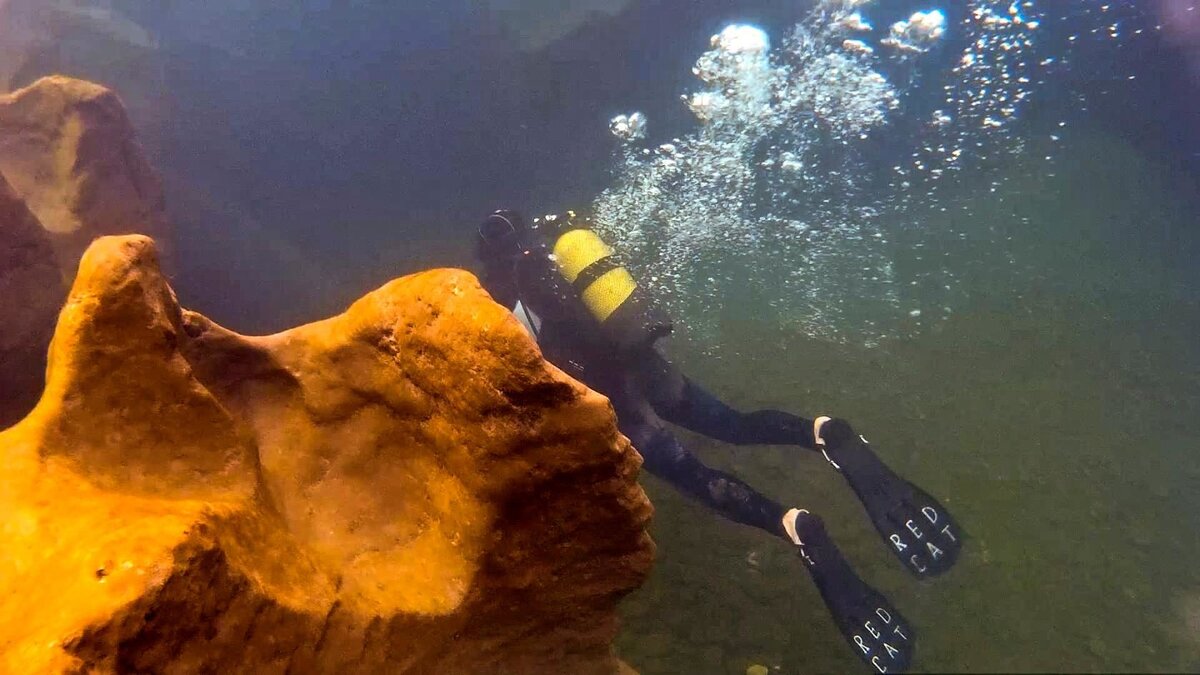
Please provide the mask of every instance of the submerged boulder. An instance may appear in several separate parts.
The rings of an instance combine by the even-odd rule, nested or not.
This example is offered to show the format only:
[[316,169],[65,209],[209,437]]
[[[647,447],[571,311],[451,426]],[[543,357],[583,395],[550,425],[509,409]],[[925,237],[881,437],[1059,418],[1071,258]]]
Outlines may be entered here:
[[35,403],[41,390],[46,361],[46,350],[65,291],[63,279],[47,234],[13,189],[0,174],[0,323],[4,327],[0,332],[0,428],[6,427],[21,418]]
[[63,272],[72,276],[82,251],[97,236],[139,232],[162,238],[167,233],[162,183],[146,159],[122,103],[113,92],[100,85],[61,76],[44,77],[28,87],[0,97],[0,171],[48,233]]
[[152,240],[135,236],[100,238],[85,254],[51,344],[45,392],[33,412],[0,436],[0,514],[0,672],[616,673],[622,667],[612,654],[616,601],[644,581],[654,550],[645,529],[651,508],[636,480],[641,460],[616,427],[608,401],[550,366],[516,322],[465,271],[437,270],[398,279],[360,299],[340,316],[266,337],[242,337],[180,307],[159,270]]

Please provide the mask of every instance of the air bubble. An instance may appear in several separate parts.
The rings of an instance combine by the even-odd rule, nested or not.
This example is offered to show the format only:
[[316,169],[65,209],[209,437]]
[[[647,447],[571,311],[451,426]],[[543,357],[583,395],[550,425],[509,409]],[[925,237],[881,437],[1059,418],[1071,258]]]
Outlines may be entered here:
[[[1052,58],[1033,59],[1033,34],[1040,18],[1032,4],[970,0],[964,22],[948,26],[941,10],[920,11],[890,26],[885,39],[872,45],[867,3],[850,0],[818,0],[814,11],[778,41],[756,26],[735,24],[720,31],[694,63],[695,89],[681,98],[697,122],[692,132],[664,144],[642,144],[647,125],[614,118],[613,133],[621,139],[615,183],[594,202],[596,226],[621,249],[637,252],[628,265],[681,321],[697,329],[713,328],[714,306],[736,296],[727,281],[716,291],[710,269],[742,270],[729,276],[779,293],[763,301],[780,322],[810,336],[839,340],[857,330],[869,331],[868,341],[879,340],[889,324],[881,316],[903,317],[913,276],[895,263],[901,240],[908,261],[920,230],[905,230],[905,237],[887,236],[906,226],[906,204],[941,213],[959,204],[939,202],[934,189],[947,175],[1020,150],[1006,121],[1019,118]],[[923,53],[950,33],[962,52],[949,57],[953,65],[927,85],[943,102],[937,111],[906,109],[908,94],[918,91],[927,75]],[[895,129],[912,129],[905,121],[921,123],[920,140],[900,138],[909,168],[894,165],[881,182],[865,150]],[[888,73],[905,73],[893,83]],[[860,319],[848,318],[851,307]]]

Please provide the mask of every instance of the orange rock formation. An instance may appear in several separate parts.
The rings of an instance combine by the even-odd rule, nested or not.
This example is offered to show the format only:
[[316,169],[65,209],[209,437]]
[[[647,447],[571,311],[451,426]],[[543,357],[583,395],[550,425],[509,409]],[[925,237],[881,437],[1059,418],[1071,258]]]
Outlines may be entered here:
[[145,158],[123,105],[114,93],[97,84],[59,76],[43,78],[28,87],[0,97],[0,171],[50,235],[63,273],[73,275],[83,249],[97,236],[141,232],[157,236],[165,235],[165,214],[162,188],[158,177]]
[[438,270],[399,279],[362,298],[340,316],[268,337],[242,337],[180,307],[158,269],[153,243],[145,237],[100,238],[85,254],[52,341],[45,394],[31,414],[0,437],[0,672],[318,673],[615,673],[620,666],[611,651],[617,599],[643,582],[654,550],[645,530],[651,508],[636,481],[640,458],[620,434],[607,401],[547,364],[513,318],[464,271]]

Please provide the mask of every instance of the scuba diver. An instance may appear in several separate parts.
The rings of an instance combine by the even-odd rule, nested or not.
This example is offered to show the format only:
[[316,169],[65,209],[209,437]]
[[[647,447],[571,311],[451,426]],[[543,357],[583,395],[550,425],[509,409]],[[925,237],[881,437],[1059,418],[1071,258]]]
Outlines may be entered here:
[[575,213],[538,218],[528,225],[516,211],[502,210],[490,214],[479,227],[476,254],[483,266],[482,284],[496,301],[508,307],[536,339],[547,360],[611,400],[620,430],[643,456],[645,469],[728,519],[777,535],[794,547],[818,589],[836,625],[853,652],[877,672],[901,672],[911,665],[915,636],[911,626],[883,595],[860,579],[829,536],[819,516],[806,508],[789,508],[767,498],[734,476],[708,467],[677,441],[665,421],[731,444],[797,445],[820,453],[845,478],[887,546],[913,575],[922,580],[943,573],[956,562],[962,542],[962,531],[939,502],[889,469],[846,420],[825,415],[810,419],[777,410],[742,412],[731,408],[685,376],[655,347],[658,339],[672,332],[671,323],[648,299],[611,250]]

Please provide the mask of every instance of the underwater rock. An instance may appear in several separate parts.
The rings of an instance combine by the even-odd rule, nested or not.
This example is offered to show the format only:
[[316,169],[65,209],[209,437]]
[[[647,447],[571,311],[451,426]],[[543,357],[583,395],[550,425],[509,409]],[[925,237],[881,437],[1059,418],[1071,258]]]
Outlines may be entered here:
[[161,181],[145,158],[122,102],[113,92],[97,84],[60,76],[44,77],[28,87],[0,97],[0,171],[49,234],[61,268],[70,278],[84,248],[97,236],[139,232],[162,238],[167,232]]
[[139,139],[157,165],[161,164],[167,126],[178,113],[172,105],[167,77],[167,57],[159,48],[158,37],[112,5],[128,6],[128,1],[100,0],[0,0],[0,94],[24,87],[47,75],[62,75],[104,84],[118,92],[139,133]]
[[143,236],[101,237],[84,255],[50,347],[46,392],[28,417],[0,435],[0,514],[0,672],[626,673],[612,652],[617,600],[645,580],[654,552],[645,528],[652,509],[637,482],[641,459],[618,430],[608,401],[550,366],[511,315],[490,299],[468,272],[439,269],[398,279],[360,299],[342,315],[266,337],[242,337],[180,307],[158,267],[153,241]]
[[0,325],[4,326],[0,333],[0,429],[7,427],[25,415],[36,401],[41,390],[46,360],[46,350],[58,311],[65,295],[64,284],[47,234],[9,184],[0,175]]
[[[31,64],[49,56],[51,61],[82,61],[84,56],[93,61],[109,61],[120,48],[150,50],[157,49],[157,41],[148,31],[102,2],[85,3],[78,0],[0,0],[0,93],[15,88],[20,75]],[[80,53],[81,44],[91,46],[103,45],[103,50],[85,49]]]

